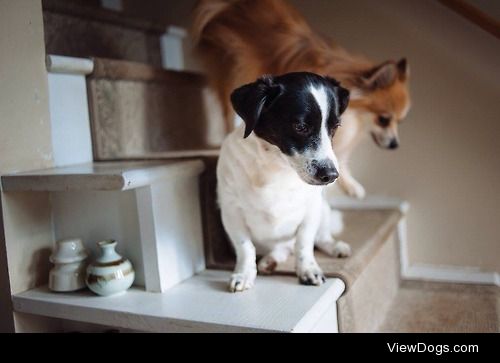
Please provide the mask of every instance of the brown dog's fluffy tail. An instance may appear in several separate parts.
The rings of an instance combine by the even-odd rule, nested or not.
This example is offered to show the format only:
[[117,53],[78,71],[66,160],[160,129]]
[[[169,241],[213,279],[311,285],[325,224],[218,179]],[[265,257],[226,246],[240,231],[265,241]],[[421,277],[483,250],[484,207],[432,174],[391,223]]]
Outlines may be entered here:
[[203,37],[203,33],[207,25],[218,15],[230,7],[234,2],[239,0],[198,0],[198,1],[193,11],[193,19],[191,31],[191,35],[193,40],[195,44],[198,44]]
[[191,32],[195,53],[203,63],[211,85],[217,94],[221,104],[228,131],[233,128],[234,115],[229,100],[229,96],[232,90],[240,83],[235,75],[241,59],[246,57],[247,52],[251,49],[241,39],[237,29],[224,26],[230,16],[225,16],[242,0],[199,0],[193,10]]

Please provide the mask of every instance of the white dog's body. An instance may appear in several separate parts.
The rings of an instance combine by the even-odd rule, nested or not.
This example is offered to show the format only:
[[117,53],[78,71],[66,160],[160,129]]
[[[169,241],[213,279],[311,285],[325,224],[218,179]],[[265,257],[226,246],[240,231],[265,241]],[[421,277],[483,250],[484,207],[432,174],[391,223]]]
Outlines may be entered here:
[[319,225],[323,228],[317,232],[316,241],[322,242],[329,240],[324,236],[341,233],[342,227],[341,215],[335,211],[331,210],[327,202],[323,197],[324,187],[307,184],[298,176],[296,172],[289,164],[279,149],[254,135],[250,135],[247,139],[243,139],[243,125],[229,134],[222,146],[217,171],[219,204],[225,206],[221,209],[236,209],[246,225],[255,227],[249,229],[252,240],[255,245],[257,254],[263,256],[272,252],[284,242],[294,241],[297,228],[309,213],[316,220],[325,220]]
[[257,252],[262,255],[270,252],[276,244],[294,239],[298,228],[308,214],[312,214],[315,220],[319,220],[321,210],[322,194],[322,187],[307,184],[299,178],[296,171],[292,169],[278,148],[253,135],[243,140],[243,128],[241,127],[231,133],[225,141],[222,147],[217,172],[218,180],[219,202],[223,210],[231,209],[242,218],[242,222],[247,226],[251,226],[248,231],[253,242],[257,248]]
[[[256,254],[264,256],[259,264],[259,271],[264,273],[273,271],[277,263],[285,261],[289,255],[295,251],[297,273],[299,277],[305,275],[314,281],[315,276],[322,276],[321,271],[314,258],[312,244],[333,256],[344,257],[350,254],[349,244],[334,239],[332,235],[341,231],[342,227],[338,212],[332,211],[323,195],[325,186],[308,184],[299,175],[296,168],[292,167],[289,160],[277,147],[253,134],[244,139],[244,127],[240,126],[227,137],[222,145],[217,168],[218,196],[224,226],[232,242],[238,256],[237,263],[230,285],[231,291],[239,291],[251,288],[257,273],[256,264]],[[325,154],[337,163],[331,144],[331,140],[325,132],[322,146],[315,152]],[[320,104],[322,99],[315,96]],[[320,105],[323,112],[327,108]]]

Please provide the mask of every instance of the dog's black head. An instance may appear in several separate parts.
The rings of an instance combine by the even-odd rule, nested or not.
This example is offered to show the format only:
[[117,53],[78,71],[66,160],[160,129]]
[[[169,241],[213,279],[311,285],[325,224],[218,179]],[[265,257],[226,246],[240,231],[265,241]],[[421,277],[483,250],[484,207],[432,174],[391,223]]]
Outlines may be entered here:
[[245,85],[235,90],[230,97],[236,113],[245,121],[245,139],[253,132],[262,139],[278,147],[303,180],[309,184],[320,185],[331,183],[338,177],[338,166],[331,142],[336,130],[340,124],[340,116],[347,108],[349,97],[349,91],[341,87],[336,80],[311,73],[300,72],[287,74],[277,77],[265,76],[250,84]]

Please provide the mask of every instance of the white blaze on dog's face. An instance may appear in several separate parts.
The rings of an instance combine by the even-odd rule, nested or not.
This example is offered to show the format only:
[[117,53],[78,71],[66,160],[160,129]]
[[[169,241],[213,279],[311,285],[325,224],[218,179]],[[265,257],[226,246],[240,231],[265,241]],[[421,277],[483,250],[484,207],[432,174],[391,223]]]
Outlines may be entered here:
[[338,163],[332,147],[332,138],[340,123],[340,116],[346,109],[350,93],[339,85],[337,81],[310,73],[301,72],[287,74],[277,77],[264,77],[253,83],[240,87],[231,94],[231,100],[236,111],[246,124],[245,138],[253,131],[258,137],[278,147],[294,169],[306,183],[316,185],[324,185],[333,182],[338,176]]

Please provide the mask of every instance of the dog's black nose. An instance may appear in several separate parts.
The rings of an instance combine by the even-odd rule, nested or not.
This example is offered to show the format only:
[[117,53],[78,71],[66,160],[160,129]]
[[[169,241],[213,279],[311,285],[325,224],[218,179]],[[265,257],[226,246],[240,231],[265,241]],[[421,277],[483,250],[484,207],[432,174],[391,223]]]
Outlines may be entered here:
[[394,149],[398,148],[399,144],[398,140],[395,138],[393,138],[388,146],[389,149]]
[[321,182],[326,184],[334,181],[339,177],[339,173],[335,167],[320,167],[319,169],[318,167],[316,174],[316,178],[320,180]]

